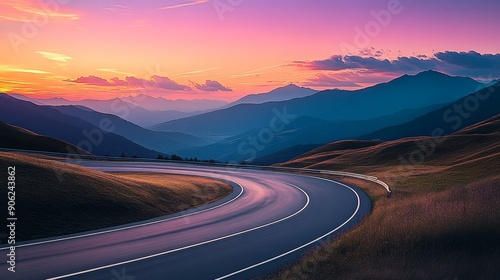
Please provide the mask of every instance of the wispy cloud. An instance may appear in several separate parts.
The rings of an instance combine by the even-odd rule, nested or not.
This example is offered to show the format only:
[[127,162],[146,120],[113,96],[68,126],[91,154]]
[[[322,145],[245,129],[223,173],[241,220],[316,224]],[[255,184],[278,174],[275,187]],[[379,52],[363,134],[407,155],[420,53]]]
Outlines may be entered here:
[[99,71],[112,73],[126,75],[132,76],[133,74],[126,72],[120,71],[116,69],[106,68],[99,68],[95,70]]
[[5,65],[0,65],[0,72],[7,72],[22,73],[41,74],[51,74],[51,73],[46,71],[34,69],[30,69],[20,68],[15,66]]
[[173,74],[172,77],[184,77],[201,76],[198,74],[209,72],[213,70],[217,70],[221,68],[219,67],[211,67],[213,68],[209,68],[203,69],[190,71]]
[[275,65],[274,65],[262,67],[244,72],[240,74],[235,74],[230,76],[231,78],[235,78],[253,76],[258,76],[266,73],[262,70],[265,70],[286,66],[286,64],[277,64]]
[[62,54],[58,53],[43,51],[37,51],[36,53],[40,54],[43,57],[47,59],[62,63],[66,63],[71,60],[72,60],[72,57]]
[[21,81],[5,80],[0,80],[0,83],[16,84],[28,85],[32,85],[34,83]]
[[127,6],[119,4],[110,4],[109,6],[102,8],[105,10],[113,12],[117,12],[130,13],[130,11],[131,9]]
[[[33,17],[36,16],[56,18],[62,19],[75,20],[79,19],[79,15],[72,13],[66,13],[61,11],[61,5],[56,1],[54,1],[55,5],[58,5],[57,9],[51,9],[49,10],[43,7],[39,1],[20,0],[16,1],[0,0],[0,20],[14,21],[23,22],[29,22],[33,21]],[[51,10],[56,10],[55,12]]]
[[196,5],[205,3],[211,1],[209,0],[195,0],[191,1],[169,1],[172,2],[176,2],[165,6],[158,8],[158,10],[162,10],[179,8],[183,7]]

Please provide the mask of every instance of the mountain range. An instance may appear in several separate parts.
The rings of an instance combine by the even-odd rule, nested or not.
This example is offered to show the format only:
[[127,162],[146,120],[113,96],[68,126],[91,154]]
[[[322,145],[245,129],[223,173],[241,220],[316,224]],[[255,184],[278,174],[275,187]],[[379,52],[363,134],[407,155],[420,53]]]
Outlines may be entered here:
[[143,108],[150,111],[176,111],[188,113],[208,111],[217,109],[227,105],[227,102],[219,100],[199,99],[187,100],[179,99],[175,100],[171,100],[161,97],[154,97],[144,94],[140,94],[140,95],[121,98],[124,101],[135,105]]
[[[221,140],[253,129],[268,127],[271,120],[277,117],[307,116],[328,121],[350,121],[367,120],[390,115],[406,109],[420,109],[440,104],[448,104],[484,86],[484,85],[469,78],[461,77],[453,77],[433,71],[427,71],[414,76],[405,75],[390,82],[355,91],[335,90],[327,90],[305,97],[282,101],[259,104],[240,104],[229,108],[171,121],[157,125],[151,128],[161,131],[181,132],[197,136],[206,139],[216,139]],[[401,123],[410,119],[400,119]]]
[[118,156],[122,155],[143,157],[150,158],[156,158],[159,152],[148,149],[121,136],[107,131],[113,124],[109,121],[103,121],[99,127],[93,125],[79,118],[64,114],[54,108],[47,106],[41,106],[30,102],[19,100],[8,95],[4,94],[0,94],[0,120],[12,125],[24,128],[41,135],[52,137],[72,144],[90,153],[97,155],[103,155]]
[[[407,137],[418,136],[449,135],[461,129],[485,120],[494,116],[500,113],[500,82],[480,90],[449,104],[430,111],[426,113],[422,111],[422,115],[402,124],[388,126],[373,132],[366,135],[348,135],[340,138],[345,139],[354,139],[380,141],[395,140]],[[259,164],[273,164],[290,160],[300,155],[301,150],[284,148],[283,150],[268,154],[264,153],[263,158],[258,158],[252,163]],[[347,125],[352,130],[354,126]]]
[[124,137],[149,149],[159,151],[163,153],[171,153],[180,149],[190,148],[206,144],[207,142],[199,138],[186,134],[174,132],[159,132],[146,129],[111,114],[106,114],[97,112],[85,107],[79,106],[54,106],[53,108],[66,115],[76,117],[98,127],[103,120],[109,121],[112,125],[112,131],[113,133]]
[[60,106],[68,105],[83,106],[102,113],[113,114],[140,126],[145,127],[151,126],[163,121],[168,121],[191,116],[196,114],[196,112],[183,112],[175,110],[157,111],[148,110],[136,104],[128,102],[134,100],[130,97],[124,99],[116,98],[108,100],[100,100],[88,99],[77,101],[71,101],[60,97],[45,99],[33,98],[28,96],[17,94],[12,94],[10,95],[18,99],[31,102],[39,105]]
[[436,129],[442,130],[443,135],[448,135],[465,127],[474,124],[492,117],[499,113],[500,109],[500,81],[483,89],[473,93],[450,104],[416,118],[406,123],[394,126],[386,127],[362,137],[362,139],[374,139],[391,140],[413,136],[431,136]]
[[266,93],[248,95],[230,104],[224,101],[203,99],[185,100],[180,99],[176,100],[171,100],[161,97],[153,97],[143,94],[107,100],[87,99],[76,101],[72,101],[59,97],[44,99],[32,97],[20,94],[9,94],[18,99],[32,102],[39,105],[61,106],[68,105],[77,105],[86,107],[98,112],[116,115],[126,120],[143,127],[149,127],[161,123],[173,120],[192,116],[219,109],[231,107],[235,105],[243,103],[258,104],[274,101],[282,101],[311,95],[318,92],[312,89],[301,87],[292,84],[287,86],[276,89]]
[[[250,95],[221,108],[206,112],[195,112],[149,111],[136,104],[160,105],[166,99],[143,96],[133,102],[128,98],[108,100],[86,100],[75,102],[59,98],[45,100],[16,95],[15,98],[1,94],[0,119],[6,123],[28,129],[38,134],[59,139],[99,155],[135,155],[143,157],[155,157],[160,153],[173,153],[186,157],[232,162],[274,163],[289,160],[311,149],[330,142],[348,139],[377,141],[399,139],[403,137],[432,135],[436,128],[444,128],[441,134],[446,135],[498,114],[499,103],[498,82],[485,89],[485,85],[467,77],[454,77],[433,71],[426,71],[412,76],[404,75],[391,81],[363,89],[350,91],[336,89],[317,92],[311,89],[290,85],[262,94]],[[150,116],[150,124],[161,119],[151,113],[160,114],[176,113],[188,114],[183,117],[146,128],[130,121],[131,116]],[[90,142],[89,137],[105,138],[97,145],[82,145]],[[15,114],[15,108],[21,108],[22,114]],[[39,105],[45,102],[58,106]],[[104,123],[108,130],[99,129]],[[27,102],[18,99],[32,100]],[[72,105],[61,105],[68,102]]]
[[[355,91],[331,90],[319,92],[310,96],[283,101],[258,104],[240,104],[232,107],[169,122],[155,126],[154,130],[186,132],[214,143],[207,146],[177,151],[180,154],[205,158],[211,158],[221,161],[251,161],[299,145],[317,145],[339,140],[352,138],[356,139],[380,129],[404,123],[452,103],[485,86],[469,78],[461,77],[453,77],[434,71],[426,71],[413,76],[405,75],[390,82]],[[280,129],[273,129],[274,125]]]

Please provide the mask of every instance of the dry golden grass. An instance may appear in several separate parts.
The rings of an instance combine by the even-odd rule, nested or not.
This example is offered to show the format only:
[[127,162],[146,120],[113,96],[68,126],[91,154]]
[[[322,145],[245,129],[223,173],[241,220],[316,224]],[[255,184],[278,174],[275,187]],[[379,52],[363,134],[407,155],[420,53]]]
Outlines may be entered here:
[[268,279],[500,279],[500,274],[500,117],[465,129],[448,138],[444,143],[437,145],[435,152],[428,156],[423,164],[399,164],[398,155],[408,156],[416,147],[415,141],[429,138],[402,139],[355,150],[319,150],[318,154],[311,153],[282,165],[348,171],[373,175],[388,183],[394,192],[391,199],[384,199],[385,192],[381,186],[355,179],[339,178],[364,189],[373,200],[373,212],[355,229],[341,236],[336,240],[309,252],[296,264],[283,270]]
[[379,199],[375,202],[373,211],[360,226],[345,234],[335,241],[312,251],[305,255],[300,262],[291,267],[285,269],[269,279],[456,279],[497,279],[500,274],[500,218],[500,176],[495,176],[439,192],[421,193],[401,198]]
[[[208,178],[174,175],[124,173],[120,174],[112,174],[101,172],[78,166],[12,153],[0,153],[0,168],[7,174],[7,166],[16,166],[16,215],[19,221],[17,231],[17,240],[26,240],[79,232],[139,221],[174,213],[215,201],[228,195],[233,190],[229,184]],[[0,177],[2,184],[6,185],[7,175]],[[2,195],[2,205],[7,205],[6,198]]]
[[146,185],[166,186],[170,190],[181,196],[186,200],[191,200],[191,203],[188,208],[212,202],[219,200],[221,195],[227,195],[231,191],[231,187],[228,188],[228,184],[213,179],[202,177],[170,174],[152,173],[137,173],[126,172],[122,173],[115,173],[113,174],[124,179]]

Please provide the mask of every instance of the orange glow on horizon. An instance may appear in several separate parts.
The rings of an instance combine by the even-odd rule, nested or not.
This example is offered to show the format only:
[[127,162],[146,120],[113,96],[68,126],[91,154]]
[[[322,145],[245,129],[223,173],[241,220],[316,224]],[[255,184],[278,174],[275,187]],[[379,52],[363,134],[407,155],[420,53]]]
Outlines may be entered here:
[[[2,45],[7,47],[0,54],[0,87],[2,91],[48,97],[57,96],[73,100],[89,98],[106,99],[143,93],[173,99],[215,99],[232,101],[250,93],[261,93],[292,83],[320,90],[334,88],[355,89],[387,81],[403,74],[408,70],[365,69],[361,66],[334,65],[331,69],[316,69],[304,66],[309,62],[327,60],[333,56],[342,54],[341,44],[354,45],[359,36],[356,28],[363,28],[374,19],[371,10],[378,11],[386,7],[367,0],[363,5],[325,1],[313,5],[307,2],[297,1],[289,4],[266,2],[265,8],[257,1],[236,6],[222,16],[213,6],[211,1],[178,1],[170,6],[161,1],[117,1],[112,4],[102,1],[69,1],[52,7],[45,4],[59,1],[38,1],[32,0],[0,1],[0,25],[7,35],[0,38]],[[404,57],[433,59],[436,53],[451,50],[459,52],[476,51],[483,54],[497,54],[500,43],[500,36],[485,35],[492,24],[495,3],[481,3],[467,9],[432,3],[413,3],[406,3],[401,15],[394,14],[390,23],[380,28],[380,32],[368,38],[367,43],[348,55],[362,56],[380,60],[395,60]],[[166,84],[143,88],[125,83],[126,78],[148,80],[156,76],[161,77]],[[482,12],[474,21],[463,21],[456,15],[467,14],[471,8]],[[195,86],[215,80],[222,90],[202,91]],[[100,79],[100,85],[74,82],[85,77]],[[442,20],[443,13],[453,8],[456,14],[447,21]],[[452,26],[465,32],[459,36],[446,31]],[[420,29],[422,23],[433,28]],[[411,71],[427,70],[425,66]]]

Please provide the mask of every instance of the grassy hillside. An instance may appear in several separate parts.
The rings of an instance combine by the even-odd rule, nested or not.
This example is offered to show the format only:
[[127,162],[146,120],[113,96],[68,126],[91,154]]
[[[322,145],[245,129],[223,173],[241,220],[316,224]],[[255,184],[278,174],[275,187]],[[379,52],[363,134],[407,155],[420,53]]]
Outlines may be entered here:
[[401,163],[398,159],[399,155],[407,156],[416,150],[416,140],[425,140],[430,138],[414,138],[388,142],[364,148],[347,150],[329,150],[327,146],[311,152],[301,158],[288,162],[283,166],[301,166],[359,172],[375,175],[391,185],[394,193],[391,199],[384,198],[384,189],[377,185],[353,179],[341,179],[363,188],[374,201],[373,211],[361,225],[337,239],[311,251],[298,263],[281,271],[268,279],[498,279],[500,272],[500,202],[500,116],[488,120],[461,130],[437,145],[435,152],[429,154],[424,162],[419,164]]
[[451,135],[443,137],[416,137],[384,142],[363,148],[353,149],[342,148],[342,142],[336,142],[309,152],[291,161],[278,165],[292,167],[303,167],[320,169],[343,170],[362,173],[385,173],[380,176],[389,181],[397,180],[406,174],[412,174],[416,172],[440,172],[445,169],[452,170],[461,170],[461,166],[470,162],[484,163],[484,167],[475,174],[479,177],[486,174],[490,174],[491,168],[497,169],[497,165],[493,162],[500,157],[500,114],[487,120],[463,129]]
[[[110,174],[92,170],[83,167],[11,153],[0,153],[0,167],[7,174],[7,166],[16,166],[16,215],[20,221],[17,230],[17,240],[26,240],[60,235],[101,228],[144,220],[181,211],[217,200],[231,193],[231,185],[207,178],[186,176],[159,174],[136,174],[130,173]],[[6,186],[7,175],[1,177],[2,184]],[[7,205],[6,197],[2,195],[2,205]],[[63,172],[64,176],[55,176]]]
[[[466,177],[462,183],[449,185],[447,190],[436,192],[413,192],[405,198],[399,197],[377,200],[372,213],[366,218],[362,224],[334,241],[328,242],[321,247],[311,250],[296,264],[266,279],[497,279],[500,274],[500,206],[498,202],[500,198],[500,177],[497,171],[497,175],[469,183]],[[407,178],[408,183],[419,184],[411,178]],[[446,178],[450,174],[438,176]],[[368,190],[375,186],[367,186]]]
[[90,155],[91,154],[73,145],[57,139],[40,135],[26,129],[19,127],[10,125],[4,122],[0,121],[0,133],[2,136],[0,139],[0,147],[2,148],[19,149],[41,151],[64,153],[68,153],[70,151],[80,154]]
[[291,160],[297,156],[323,145],[315,144],[308,144],[306,145],[296,145],[274,153],[260,157],[256,159],[251,162],[252,165],[270,165]]

